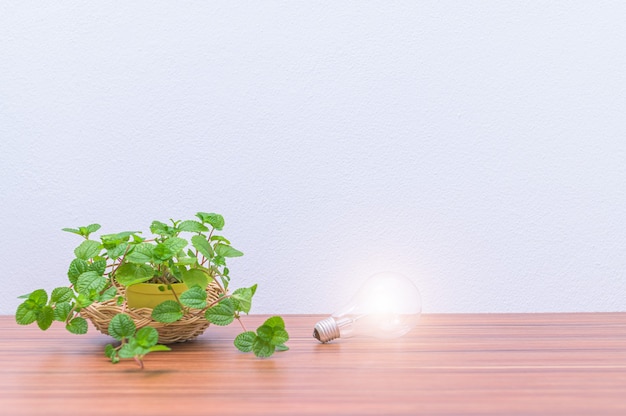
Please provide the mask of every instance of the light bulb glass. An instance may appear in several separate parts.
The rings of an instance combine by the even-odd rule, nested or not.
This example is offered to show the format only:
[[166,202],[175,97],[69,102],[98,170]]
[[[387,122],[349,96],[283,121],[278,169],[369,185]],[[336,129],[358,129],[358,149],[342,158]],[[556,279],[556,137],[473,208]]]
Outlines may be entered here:
[[313,336],[321,342],[325,343],[337,338],[344,338],[361,335],[382,338],[395,338],[404,335],[416,326],[421,312],[421,298],[418,290],[411,280],[401,274],[387,272],[376,274],[370,277],[362,286],[349,303],[327,318],[316,323]]

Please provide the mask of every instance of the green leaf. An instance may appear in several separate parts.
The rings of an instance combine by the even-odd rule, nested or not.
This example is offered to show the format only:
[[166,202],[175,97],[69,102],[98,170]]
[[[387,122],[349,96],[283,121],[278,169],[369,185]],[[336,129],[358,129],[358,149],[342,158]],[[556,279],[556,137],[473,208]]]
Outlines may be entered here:
[[206,301],[207,295],[206,290],[198,286],[194,286],[182,293],[179,298],[181,303],[185,306],[191,308],[197,309],[201,309],[205,308],[207,304]]
[[184,239],[179,237],[171,237],[164,241],[163,244],[176,255],[180,251],[187,246],[188,242]]
[[167,300],[158,305],[153,309],[152,314],[152,318],[157,321],[163,323],[169,323],[177,321],[182,318],[184,314],[181,308],[180,304],[175,301],[171,300]]
[[230,244],[230,241],[224,237],[219,235],[215,235],[210,237],[210,241],[219,241],[224,243],[228,245]]
[[117,350],[110,344],[105,345],[105,356],[109,358],[113,364],[117,363],[120,361]]
[[102,293],[98,299],[99,302],[104,302],[112,299],[116,296],[118,292],[116,287],[115,286],[111,286]]
[[153,257],[154,251],[154,245],[149,243],[142,243],[133,247],[133,248],[125,257],[129,262],[141,264],[147,263],[151,261]]
[[134,237],[142,231],[124,231],[114,234],[107,234],[100,237],[104,244],[117,244],[128,241],[131,236]]
[[74,251],[76,257],[83,260],[87,260],[96,257],[100,252],[101,248],[101,244],[95,241],[91,240],[84,240]]
[[168,346],[158,344],[151,347],[149,349],[150,352],[165,351],[171,351],[171,348],[167,347]]
[[87,321],[84,318],[80,317],[75,317],[66,325],[66,329],[70,332],[74,334],[83,334],[87,333],[88,327]]
[[280,344],[275,346],[276,351],[285,351],[289,350],[289,347],[283,344]]
[[256,284],[251,288],[238,288],[232,293],[231,297],[235,302],[235,308],[237,311],[241,311],[248,314],[251,308],[252,297],[256,288]]
[[199,222],[191,220],[187,220],[180,223],[177,227],[179,231],[194,232],[203,232],[208,231],[208,227]]
[[72,310],[72,305],[68,302],[60,302],[55,305],[54,312],[54,319],[57,321],[61,322],[65,322],[67,318]]
[[154,234],[155,234],[166,237],[174,236],[176,233],[176,229],[168,225],[158,221],[153,221],[150,227],[150,231]]
[[210,322],[216,325],[220,326],[224,326],[230,324],[234,319],[234,307],[233,302],[228,298],[226,298],[221,300],[218,304],[206,310],[205,314],[205,318]]
[[77,280],[75,288],[78,293],[90,296],[92,291],[97,292],[102,291],[105,287],[107,283],[107,279],[94,271],[87,271],[79,276]]
[[272,337],[270,341],[271,344],[275,346],[283,344],[289,340],[289,336],[287,332],[283,329],[278,328],[274,328],[273,331]]
[[209,224],[217,230],[222,230],[225,224],[223,216],[213,213],[198,212],[196,215],[202,222],[202,223]]
[[48,306],[44,306],[38,311],[37,316],[37,324],[41,330],[47,330],[51,325],[54,319],[54,311],[52,307]]
[[279,316],[275,316],[268,318],[264,323],[264,325],[269,326],[275,329],[278,328],[283,329],[285,328],[285,324],[283,318]]
[[199,253],[203,255],[206,258],[210,258],[214,257],[214,252],[210,244],[205,236],[199,235],[194,235],[191,240],[193,247],[197,249]]
[[67,228],[62,228],[62,231],[73,233],[78,235],[82,235],[80,230],[79,229]]
[[164,262],[173,258],[177,253],[163,243],[158,243],[153,250],[153,260],[159,262]]
[[77,308],[82,308],[87,307],[92,304],[94,300],[93,300],[89,297],[91,296],[81,293],[80,292],[76,299],[76,304]]
[[145,348],[149,348],[157,344],[159,336],[157,331],[154,327],[147,326],[138,330],[135,336],[136,341],[138,345]]
[[252,350],[257,357],[265,358],[269,357],[273,354],[275,350],[275,346],[257,336],[253,343]]
[[150,265],[146,264],[124,263],[115,271],[115,278],[117,282],[124,286],[128,286],[150,280],[154,274],[154,269]]
[[149,352],[149,348],[143,347],[137,343],[137,340],[133,337],[128,340],[128,343],[125,344],[120,348],[119,353],[120,358],[128,358],[141,357]]
[[28,300],[32,301],[38,308],[38,309],[46,305],[48,301],[48,297],[47,292],[43,289],[39,289],[30,293],[28,297]]
[[239,334],[234,340],[234,344],[236,348],[243,352],[248,352],[252,351],[253,343],[256,338],[256,334],[252,331],[248,331]]
[[69,302],[72,298],[73,300],[74,292],[70,288],[66,287],[56,287],[51,293],[51,303]]
[[88,232],[88,233],[92,233],[97,231],[102,227],[98,224],[91,224],[85,227]]
[[32,303],[27,301],[18,306],[15,317],[18,324],[23,325],[29,325],[37,320],[37,309],[34,309],[31,307]]
[[176,265],[179,266],[194,266],[198,264],[197,257],[180,256],[177,258]]
[[93,263],[88,266],[90,271],[94,271],[98,273],[100,276],[104,275],[106,268],[106,264],[107,266],[106,260],[102,259],[100,260],[94,261]]
[[84,260],[76,258],[70,264],[68,272],[68,277],[71,283],[74,285],[76,284],[76,281],[81,274],[89,270],[89,263]]
[[257,336],[263,340],[263,341],[270,342],[272,338],[274,330],[273,328],[267,325],[261,325],[261,326],[257,328]]
[[108,255],[110,259],[117,259],[123,255],[126,251],[129,245],[129,243],[125,242],[121,242],[120,244],[114,245],[109,248],[107,248],[107,255]]
[[134,322],[128,315],[120,313],[114,316],[111,320],[108,327],[108,331],[109,335],[120,341],[125,338],[131,337],[135,334],[136,326]]
[[184,283],[190,288],[195,285],[199,286],[204,289],[206,289],[209,283],[213,280],[206,271],[202,269],[193,268],[188,270],[184,270],[182,273],[182,278]]
[[219,243],[217,244],[216,244],[214,248],[216,253],[220,256],[225,257],[239,257],[244,255],[241,251],[237,250],[231,246]]

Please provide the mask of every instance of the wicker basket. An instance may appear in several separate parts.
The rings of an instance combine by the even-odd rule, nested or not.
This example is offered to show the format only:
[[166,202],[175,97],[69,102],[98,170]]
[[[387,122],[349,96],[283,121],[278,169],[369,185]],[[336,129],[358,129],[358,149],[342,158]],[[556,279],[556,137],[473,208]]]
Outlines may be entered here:
[[[125,308],[117,303],[115,299],[99,303],[96,302],[80,311],[81,315],[92,322],[96,329],[102,333],[108,335],[108,329],[111,319],[116,315],[120,313],[125,313],[134,321],[138,329],[149,325],[155,328],[159,334],[159,343],[164,344],[187,341],[195,338],[200,335],[209,327],[209,323],[205,318],[203,313],[196,314],[192,312],[188,312],[178,321],[166,324],[155,321],[151,318],[152,309],[148,308]],[[219,286],[213,282],[207,288],[207,301],[209,304],[218,299],[219,293]],[[125,292],[123,287],[118,287],[118,293],[123,296]]]

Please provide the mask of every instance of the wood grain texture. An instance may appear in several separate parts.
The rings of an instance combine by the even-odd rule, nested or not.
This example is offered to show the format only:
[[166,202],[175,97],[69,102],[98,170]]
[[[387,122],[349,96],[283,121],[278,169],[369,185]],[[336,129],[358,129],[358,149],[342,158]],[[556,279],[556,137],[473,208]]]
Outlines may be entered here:
[[[103,355],[103,348],[111,339],[92,330],[86,335],[76,337],[55,324],[45,334],[35,327],[19,327],[10,316],[0,317],[0,415],[106,415],[117,414],[140,415],[232,415],[323,415],[626,415],[626,313],[599,313],[595,314],[514,314],[424,315],[417,330],[398,340],[348,339],[322,345],[311,337],[312,329],[321,316],[285,316],[292,349],[265,360],[238,352],[231,341],[241,329],[236,325],[224,328],[213,326],[195,341],[174,345],[174,351],[147,356],[145,370],[140,371],[131,360],[112,366]],[[256,328],[266,317],[250,315],[245,321],[249,328]]]

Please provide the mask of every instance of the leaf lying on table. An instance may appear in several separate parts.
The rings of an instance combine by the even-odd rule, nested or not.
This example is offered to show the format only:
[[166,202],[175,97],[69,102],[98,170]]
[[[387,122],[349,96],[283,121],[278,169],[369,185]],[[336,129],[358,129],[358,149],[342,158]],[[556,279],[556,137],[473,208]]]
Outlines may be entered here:
[[285,328],[284,320],[278,316],[274,316],[265,321],[256,331],[247,331],[240,334],[234,339],[234,344],[241,352],[248,352],[252,351],[256,356],[261,358],[270,357],[276,351],[285,351],[289,349],[285,344],[290,338]]

